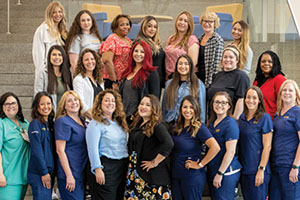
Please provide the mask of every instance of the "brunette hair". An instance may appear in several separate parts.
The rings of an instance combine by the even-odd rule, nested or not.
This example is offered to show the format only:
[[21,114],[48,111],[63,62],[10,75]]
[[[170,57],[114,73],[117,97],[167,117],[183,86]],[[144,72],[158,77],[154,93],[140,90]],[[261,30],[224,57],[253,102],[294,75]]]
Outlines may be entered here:
[[[151,103],[151,116],[149,121],[144,125],[142,129],[144,134],[148,137],[150,137],[152,136],[154,132],[154,128],[161,122],[162,118],[162,113],[160,103],[158,99],[155,95],[149,94],[148,94],[143,97],[144,98],[149,98]],[[139,112],[138,110],[137,113],[130,127],[130,131],[131,131],[136,128],[141,119],[141,115],[140,117]]]
[[277,101],[277,111],[280,112],[280,110],[281,110],[283,106],[283,102],[281,98],[282,96],[282,91],[285,86],[286,85],[290,83],[291,84],[292,84],[295,90],[296,95],[295,104],[295,105],[300,106],[300,92],[298,84],[293,80],[289,79],[287,80],[285,80],[282,84],[279,91]]
[[49,115],[48,116],[48,121],[49,123],[53,122],[54,116],[53,104],[53,100],[49,93],[47,92],[38,92],[35,96],[33,100],[31,108],[32,110],[31,115],[32,119],[36,119],[42,123],[45,123],[45,121],[43,117],[39,112],[38,110],[39,106],[40,100],[43,96],[50,98],[52,106],[52,109]]
[[245,93],[244,100],[244,109],[243,113],[244,113],[246,117],[248,117],[249,111],[248,106],[247,108],[246,102],[247,94],[249,90],[254,90],[256,93],[258,97],[259,102],[258,105],[257,110],[256,110],[254,115],[255,121],[259,121],[262,117],[266,111],[264,103],[264,100],[263,95],[259,87],[255,86],[250,86]]
[[72,80],[72,75],[71,75],[69,63],[68,58],[65,51],[63,47],[59,45],[54,45],[49,49],[47,63],[48,79],[47,92],[50,94],[55,94],[57,93],[58,85],[57,78],[54,72],[53,65],[51,62],[51,54],[53,50],[57,50],[61,53],[63,60],[62,64],[60,65],[60,69],[62,81],[63,85],[65,90],[69,89],[73,89]]
[[186,54],[182,54],[184,55],[179,56],[176,62],[173,78],[172,78],[170,83],[166,89],[166,93],[165,97],[166,97],[165,105],[167,109],[172,109],[175,105],[178,95],[178,89],[180,86],[180,75],[178,71],[178,63],[181,58],[185,58],[188,62],[189,66],[189,73],[188,80],[187,80],[190,84],[190,95],[194,96],[194,97],[198,98],[199,94],[198,93],[199,84],[199,80],[195,74],[194,71],[193,62],[191,58]]
[[79,95],[78,95],[76,91],[70,90],[71,91],[66,91],[61,98],[58,104],[57,112],[56,115],[56,119],[60,118],[61,117],[66,116],[67,112],[65,108],[67,97],[69,94],[74,96],[78,101],[79,99],[80,108],[78,112],[78,115],[83,118],[84,118],[81,112],[83,107],[83,105]]
[[136,64],[133,58],[133,54],[137,45],[141,45],[143,47],[144,51],[144,59],[142,64],[142,68],[136,73],[132,80],[132,87],[135,88],[141,88],[146,80],[147,80],[147,77],[151,72],[156,70],[158,68],[153,66],[152,65],[152,55],[151,50],[148,44],[145,42],[141,40],[138,40],[133,46],[131,49],[129,56],[128,69],[123,72],[122,77],[123,78],[127,77],[127,76],[133,72],[136,66]]
[[100,43],[102,40],[100,34],[98,30],[96,21],[93,15],[90,11],[86,10],[81,10],[76,16],[70,28],[68,36],[66,42],[66,51],[69,51],[73,42],[77,36],[82,34],[82,30],[80,24],[80,19],[82,15],[86,13],[87,14],[90,16],[92,24],[90,31],[91,36],[92,35],[94,35],[99,39]]
[[119,24],[118,20],[121,18],[127,18],[129,22],[130,27],[132,27],[132,22],[129,16],[124,14],[120,14],[116,16],[113,20],[111,24],[111,29],[114,34],[116,30],[117,29]]
[[222,66],[223,61],[223,57],[225,52],[227,51],[231,51],[235,56],[238,62],[237,63],[237,68],[239,69],[243,69],[244,67],[244,62],[243,64],[240,58],[240,54],[241,56],[240,50],[234,45],[227,45],[223,50],[222,55],[221,62],[220,60],[219,68],[223,69],[223,64]]
[[3,110],[3,108],[4,104],[8,97],[12,96],[13,97],[16,99],[18,107],[18,112],[16,114],[16,118],[19,120],[24,123],[25,121],[24,116],[22,112],[22,107],[19,99],[17,95],[11,92],[7,92],[3,94],[0,98],[0,118],[2,118],[3,119],[7,117]]
[[176,128],[177,135],[180,135],[182,131],[184,128],[185,123],[185,119],[182,114],[182,111],[183,103],[186,101],[190,102],[194,111],[194,114],[190,122],[189,127],[187,131],[191,134],[191,137],[195,137],[198,131],[201,126],[201,117],[200,119],[201,110],[198,102],[194,96],[189,95],[185,97],[184,97],[180,105],[178,118]]

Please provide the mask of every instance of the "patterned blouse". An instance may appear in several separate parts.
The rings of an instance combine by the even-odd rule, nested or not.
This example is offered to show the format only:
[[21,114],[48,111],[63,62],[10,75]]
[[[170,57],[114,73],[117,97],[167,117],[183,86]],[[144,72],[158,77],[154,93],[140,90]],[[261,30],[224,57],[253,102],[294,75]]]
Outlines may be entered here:
[[[102,54],[105,52],[110,51],[115,54],[114,55],[113,62],[117,79],[119,82],[121,79],[122,74],[126,69],[128,64],[130,51],[131,49],[132,42],[127,36],[126,38],[128,42],[126,42],[121,39],[114,33],[109,36],[101,46],[100,50],[100,54]],[[109,79],[109,76],[104,67],[103,69],[103,78],[105,79]]]

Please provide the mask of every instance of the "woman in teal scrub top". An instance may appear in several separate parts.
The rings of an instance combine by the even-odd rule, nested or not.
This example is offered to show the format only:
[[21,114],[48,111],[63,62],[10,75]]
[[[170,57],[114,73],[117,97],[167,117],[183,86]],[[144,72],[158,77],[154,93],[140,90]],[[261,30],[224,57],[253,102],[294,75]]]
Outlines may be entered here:
[[26,193],[27,187],[27,171],[30,153],[30,148],[29,144],[25,139],[27,140],[28,136],[24,135],[27,131],[29,123],[24,119],[22,112],[22,108],[19,100],[17,96],[13,93],[7,92],[0,97],[0,200],[17,200],[24,199]]

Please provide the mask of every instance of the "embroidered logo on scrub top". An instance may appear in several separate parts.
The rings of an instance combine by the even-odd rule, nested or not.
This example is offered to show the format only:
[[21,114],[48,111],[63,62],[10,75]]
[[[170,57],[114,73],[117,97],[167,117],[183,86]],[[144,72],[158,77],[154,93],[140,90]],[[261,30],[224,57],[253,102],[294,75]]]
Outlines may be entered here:
[[46,131],[46,128],[42,128],[43,131]]
[[220,129],[216,129],[216,132],[220,132]]
[[258,121],[256,120],[252,122],[254,123],[252,124],[258,124]]
[[290,117],[288,116],[284,116],[284,118],[288,119]]

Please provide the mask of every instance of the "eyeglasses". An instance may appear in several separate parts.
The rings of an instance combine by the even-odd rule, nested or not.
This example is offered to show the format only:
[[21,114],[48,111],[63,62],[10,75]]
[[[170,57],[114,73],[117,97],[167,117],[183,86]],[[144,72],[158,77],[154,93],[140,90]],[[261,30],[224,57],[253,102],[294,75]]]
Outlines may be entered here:
[[15,107],[17,104],[17,102],[11,102],[9,103],[10,102],[2,104],[5,105],[3,106],[7,108],[10,107]]
[[206,20],[202,20],[202,24],[203,23],[211,24],[215,22],[214,21]]
[[228,102],[226,101],[214,101],[214,104],[218,106],[220,105],[224,106],[228,104]]

